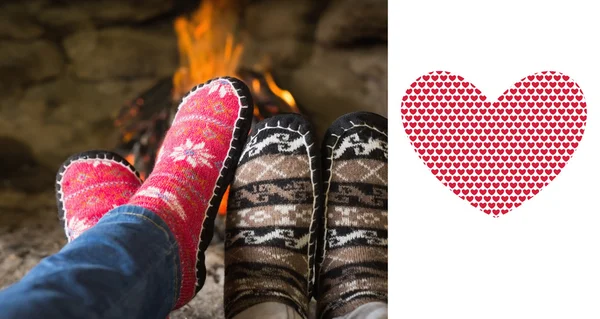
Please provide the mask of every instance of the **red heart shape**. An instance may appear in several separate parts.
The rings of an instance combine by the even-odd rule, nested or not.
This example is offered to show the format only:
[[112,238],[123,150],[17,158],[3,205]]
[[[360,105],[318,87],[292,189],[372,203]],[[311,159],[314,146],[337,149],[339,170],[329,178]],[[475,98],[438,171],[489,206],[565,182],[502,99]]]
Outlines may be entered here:
[[[401,112],[405,129],[416,152],[437,178],[458,196],[484,212],[495,217],[507,213],[535,195],[558,175],[572,156],[584,134],[587,117],[587,107],[582,90],[570,77],[554,71],[545,71],[528,76],[516,83],[494,102],[488,102],[485,95],[462,77],[443,71],[435,71],[421,77],[411,84],[403,99]],[[435,119],[415,114],[440,114]],[[437,129],[425,130],[414,129],[426,127]],[[417,89],[422,87],[437,88],[429,90]],[[424,105],[417,101],[433,101]]]

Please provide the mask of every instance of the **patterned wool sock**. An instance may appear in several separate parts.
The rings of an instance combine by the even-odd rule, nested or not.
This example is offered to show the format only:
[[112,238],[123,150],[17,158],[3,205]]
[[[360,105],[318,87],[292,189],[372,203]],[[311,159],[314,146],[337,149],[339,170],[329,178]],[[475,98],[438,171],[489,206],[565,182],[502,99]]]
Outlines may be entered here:
[[142,186],[131,199],[128,204],[143,207],[152,211],[162,218],[169,227],[178,243],[182,278],[178,301],[174,309],[179,308],[191,300],[204,284],[206,274],[204,253],[213,236],[214,220],[223,194],[233,177],[234,171],[247,136],[252,118],[253,104],[249,90],[242,81],[232,78],[219,78],[210,81],[194,89],[183,98],[176,115],[157,156],[155,167]]
[[320,166],[309,123],[298,114],[286,114],[272,117],[258,124],[243,152],[230,193],[227,216],[225,252],[225,317],[230,318],[254,305],[266,302],[276,302],[290,305],[305,319],[314,281],[314,254],[316,250],[316,218],[321,206]]
[[64,221],[65,233],[69,242],[76,238],[99,221],[102,216],[112,209],[127,202],[142,183],[135,168],[119,155],[108,151],[90,151],[74,155],[65,161],[57,173],[56,184],[56,196],[60,219]]
[[318,275],[318,309],[320,318],[333,318],[347,314],[362,305],[372,302],[387,302],[387,119],[373,113],[361,112],[346,115],[335,121],[326,134],[323,144],[323,158],[325,201],[324,224],[321,235],[324,240],[320,243],[317,263]]

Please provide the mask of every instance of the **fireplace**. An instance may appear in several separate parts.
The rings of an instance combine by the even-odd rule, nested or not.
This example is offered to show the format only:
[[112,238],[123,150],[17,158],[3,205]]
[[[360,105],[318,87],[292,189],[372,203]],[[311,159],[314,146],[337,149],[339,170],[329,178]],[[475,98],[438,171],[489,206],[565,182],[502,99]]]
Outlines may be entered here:
[[[254,98],[254,124],[263,119],[277,114],[293,112],[301,113],[293,95],[288,91],[279,87],[274,79],[267,62],[247,67],[239,66],[244,53],[244,45],[240,39],[244,33],[239,30],[240,20],[239,1],[229,0],[204,0],[189,12],[185,12],[175,19],[174,28],[177,38],[177,47],[179,55],[179,66],[172,76],[161,79],[152,87],[123,106],[115,122],[115,126],[120,130],[121,134],[117,149],[125,158],[137,168],[143,179],[152,171],[155,159],[163,139],[177,108],[178,103],[185,94],[194,87],[216,77],[223,76],[234,76],[243,80],[249,87]],[[225,215],[228,193],[227,189],[219,210],[220,215]],[[262,61],[268,61],[269,56],[265,55]]]
[[[194,85],[216,76],[233,75],[243,79],[254,92],[256,120],[282,112],[299,112],[307,116],[315,127],[317,136],[322,136],[330,123],[344,113],[361,110],[387,115],[387,2],[382,0],[86,0],[79,1],[51,0],[7,1],[0,3],[0,210],[6,212],[0,225],[0,264],[0,287],[15,281],[41,258],[58,250],[64,242],[56,217],[53,196],[54,175],[61,163],[71,154],[90,149],[112,149],[123,153],[146,174],[151,170],[155,153],[181,95]],[[207,258],[209,277],[202,295],[172,317],[222,318],[222,242],[210,247]]]

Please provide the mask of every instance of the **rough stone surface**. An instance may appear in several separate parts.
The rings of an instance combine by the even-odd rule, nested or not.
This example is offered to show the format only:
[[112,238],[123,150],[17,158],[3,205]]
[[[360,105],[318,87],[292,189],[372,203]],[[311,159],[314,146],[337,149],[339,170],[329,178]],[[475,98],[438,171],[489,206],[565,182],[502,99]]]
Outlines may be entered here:
[[41,166],[35,157],[30,145],[14,138],[4,136],[0,138],[0,191],[7,189],[17,189],[29,193],[33,193],[51,189],[53,185],[55,173],[46,167]]
[[311,0],[283,1],[270,0],[252,2],[244,11],[242,25],[245,32],[243,40],[245,51],[241,64],[246,67],[251,67],[256,64],[266,67],[281,68],[294,68],[307,61],[310,56],[318,12],[324,2],[318,2]]
[[314,27],[308,23],[314,10],[316,2],[311,0],[297,0],[291,1],[269,0],[255,2],[246,8],[244,18],[244,25],[247,31],[259,40],[273,39],[287,37],[305,37],[310,35]]
[[30,0],[26,1],[18,0],[3,0],[0,5],[0,9],[4,12],[10,14],[21,13],[29,15],[34,16],[44,9],[52,0]]
[[29,39],[36,38],[42,35],[44,32],[42,28],[25,15],[19,15],[17,14],[9,15],[3,12],[0,16],[0,38],[23,39]]
[[357,42],[369,42],[378,41],[383,43],[387,42],[387,0],[333,0],[329,5],[319,22],[316,34],[317,41],[322,44],[335,45],[348,45]]
[[51,78],[56,76],[62,71],[64,64],[63,58],[58,47],[54,44],[46,40],[35,40],[31,42],[11,41],[0,41],[0,93],[6,94],[8,90],[13,89],[25,84],[29,84]]
[[207,277],[205,285],[192,301],[183,307],[173,312],[170,317],[173,318],[180,318],[219,319],[224,318],[223,298],[224,270],[224,247],[222,242],[210,245],[206,253],[206,257]]
[[127,28],[112,28],[97,31],[93,30],[83,31],[72,35],[65,39],[64,46],[68,56],[72,61],[75,73],[80,79],[95,80],[124,77],[162,76],[173,74],[177,61],[176,37],[172,31],[162,33],[144,31]]
[[12,138],[6,137],[0,137],[0,178],[7,177],[13,175],[15,171],[17,171],[24,165],[33,165],[35,162],[35,157],[29,145]]
[[281,77],[283,86],[292,92],[300,107],[309,114],[317,132],[317,136],[322,136],[332,122],[343,114],[355,111],[371,111],[387,117],[387,47],[382,48],[356,49],[352,51],[317,49],[310,61],[298,69],[292,72],[291,76]]
[[66,242],[57,218],[56,204],[52,192],[48,191],[37,195],[33,195],[10,191],[2,191],[0,197],[0,288],[13,283],[22,277],[43,258],[58,251]]
[[52,7],[45,10],[39,14],[38,19],[39,23],[43,25],[51,32],[61,35],[69,34],[78,31],[93,29],[94,27],[91,17],[86,11],[81,8],[73,7]]
[[84,1],[79,6],[88,13],[97,24],[105,24],[143,22],[157,17],[170,11],[173,6],[173,0],[129,0],[125,1],[121,0],[106,0],[102,1]]
[[42,3],[39,1],[32,1],[27,4],[8,3],[0,4],[0,38],[17,39],[21,40],[32,39],[40,37],[44,32],[43,28],[35,22],[34,14],[38,11],[40,6]]
[[268,68],[277,69],[282,68],[286,69],[295,68],[303,64],[309,59],[312,52],[313,46],[312,42],[299,40],[292,38],[281,38],[267,41],[250,38],[246,38],[244,46],[244,54],[241,59],[240,65],[251,70],[256,65]]
[[55,168],[71,154],[93,148],[100,149],[113,148],[117,140],[116,132],[114,128],[113,119],[123,103],[154,84],[155,78],[139,79],[134,81],[122,80],[113,80],[105,82],[95,83],[84,82],[76,79],[72,76],[64,76],[58,80],[39,84],[29,88],[11,104],[10,100],[0,100],[0,108],[3,112],[0,118],[0,136],[6,136],[13,137],[30,145],[36,158],[44,165]]

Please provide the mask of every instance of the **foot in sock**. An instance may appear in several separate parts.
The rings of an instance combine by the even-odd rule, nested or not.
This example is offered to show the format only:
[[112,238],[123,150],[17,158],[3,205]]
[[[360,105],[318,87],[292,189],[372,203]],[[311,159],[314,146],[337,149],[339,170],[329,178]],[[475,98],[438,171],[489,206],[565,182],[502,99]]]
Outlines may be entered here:
[[387,119],[373,113],[361,112],[346,115],[335,121],[327,132],[322,146],[325,199],[322,234],[317,260],[318,310],[319,318],[333,318],[345,315],[362,305],[373,302],[387,302]]
[[320,164],[309,123],[296,113],[274,116],[258,124],[245,147],[230,192],[227,216],[225,252],[225,312],[228,319],[255,305],[267,302],[276,302],[292,306],[302,317],[306,318],[314,280],[314,255],[316,248],[316,219],[321,205]]
[[143,207],[152,211],[165,221],[178,243],[182,279],[178,299],[174,309],[179,308],[191,300],[204,284],[206,274],[204,253],[213,235],[214,219],[224,192],[231,181],[251,124],[253,111],[253,103],[248,89],[244,83],[234,78],[219,78],[210,81],[194,89],[183,98],[176,115],[157,156],[155,167],[142,186],[127,204]]
[[64,221],[65,233],[69,242],[76,238],[99,221],[102,216],[115,207],[125,204],[140,186],[142,182],[135,168],[118,154],[106,151],[90,151],[74,155],[65,161],[59,170],[56,180],[56,195],[59,212],[59,218]]

